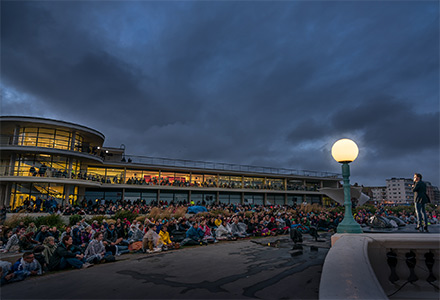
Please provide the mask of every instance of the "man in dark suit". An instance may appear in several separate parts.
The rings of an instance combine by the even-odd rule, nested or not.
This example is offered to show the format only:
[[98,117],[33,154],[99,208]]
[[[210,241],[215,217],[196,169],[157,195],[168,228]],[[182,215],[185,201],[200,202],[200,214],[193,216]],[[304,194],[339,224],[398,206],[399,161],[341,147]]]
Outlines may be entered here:
[[414,184],[412,190],[414,194],[414,200],[416,212],[417,221],[417,225],[416,229],[419,230],[422,226],[422,220],[423,218],[424,230],[428,233],[428,225],[426,212],[425,207],[426,203],[429,203],[428,198],[426,194],[426,184],[422,180],[422,175],[418,173],[414,173]]

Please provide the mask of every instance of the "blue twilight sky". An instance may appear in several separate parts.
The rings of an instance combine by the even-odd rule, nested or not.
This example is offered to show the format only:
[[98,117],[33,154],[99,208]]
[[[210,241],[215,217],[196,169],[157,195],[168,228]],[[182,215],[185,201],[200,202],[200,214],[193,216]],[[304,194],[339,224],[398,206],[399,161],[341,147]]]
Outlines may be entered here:
[[358,143],[361,153],[351,167],[352,181],[365,185],[385,185],[385,179],[393,177],[411,178],[414,172],[421,172],[427,181],[439,186],[439,1],[186,1],[1,1],[1,114],[45,117],[74,122],[97,129],[106,135],[105,145],[118,147],[124,143],[128,154],[234,163],[308,170],[340,172],[340,166],[331,157],[330,148],[338,138],[349,137]]

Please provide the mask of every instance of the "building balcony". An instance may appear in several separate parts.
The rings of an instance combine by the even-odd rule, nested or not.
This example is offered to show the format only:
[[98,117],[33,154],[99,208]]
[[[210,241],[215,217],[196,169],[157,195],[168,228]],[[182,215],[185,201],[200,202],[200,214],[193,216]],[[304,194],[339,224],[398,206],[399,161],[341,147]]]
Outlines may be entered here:
[[91,153],[69,150],[53,148],[39,147],[30,146],[10,145],[0,145],[2,152],[2,156],[13,153],[18,154],[43,154],[56,155],[64,157],[73,157],[87,161],[103,163],[104,161],[103,157]]

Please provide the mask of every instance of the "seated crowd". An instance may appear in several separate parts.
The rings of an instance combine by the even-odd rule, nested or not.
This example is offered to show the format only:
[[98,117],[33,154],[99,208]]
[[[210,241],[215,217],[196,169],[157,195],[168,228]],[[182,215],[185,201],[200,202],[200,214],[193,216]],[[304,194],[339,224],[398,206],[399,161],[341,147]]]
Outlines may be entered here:
[[[115,261],[115,257],[127,253],[152,253],[174,249],[178,249],[183,246],[204,245],[224,240],[234,240],[254,236],[270,236],[287,234],[290,228],[297,228],[307,231],[311,226],[322,231],[334,231],[343,218],[343,213],[335,210],[324,210],[317,212],[309,212],[289,206],[269,206],[219,204],[215,205],[207,205],[208,212],[222,209],[225,213],[214,216],[209,213],[192,215],[176,218],[139,218],[132,221],[118,219],[116,220],[88,221],[84,218],[73,226],[62,228],[44,226],[36,227],[34,223],[26,225],[22,222],[13,229],[0,224],[0,252],[10,252],[23,253],[21,258],[13,264],[0,261],[1,284],[22,280],[29,276],[40,275],[46,272],[71,268],[82,269],[99,263]],[[90,205],[93,210],[99,207],[98,211],[106,213],[109,206],[116,210],[130,210],[138,212],[147,211],[152,207],[142,203],[113,203],[108,206],[104,202],[96,206]],[[394,214],[385,205],[378,205],[375,214],[362,208],[355,216],[356,221],[363,224],[373,215],[389,216]],[[407,223],[414,223],[414,215],[410,209],[394,215]],[[436,211],[428,214],[431,223],[437,223]],[[156,203],[169,207],[176,204]]]

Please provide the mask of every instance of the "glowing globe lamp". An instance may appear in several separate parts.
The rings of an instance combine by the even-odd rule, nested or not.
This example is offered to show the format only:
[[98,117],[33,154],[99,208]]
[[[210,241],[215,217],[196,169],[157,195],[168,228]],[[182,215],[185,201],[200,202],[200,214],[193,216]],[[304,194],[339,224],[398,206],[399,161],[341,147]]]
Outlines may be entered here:
[[344,201],[345,211],[344,218],[340,224],[339,222],[337,229],[337,233],[361,233],[363,232],[360,226],[354,219],[352,213],[352,206],[349,180],[350,172],[349,163],[354,161],[357,157],[359,153],[359,149],[355,142],[349,139],[341,139],[334,143],[331,150],[333,158],[338,162],[342,164],[342,171],[344,194]]
[[359,151],[358,147],[355,142],[349,139],[341,139],[334,143],[332,147],[332,155],[334,159],[338,162],[342,163],[347,162],[353,162],[357,157],[359,153]]

